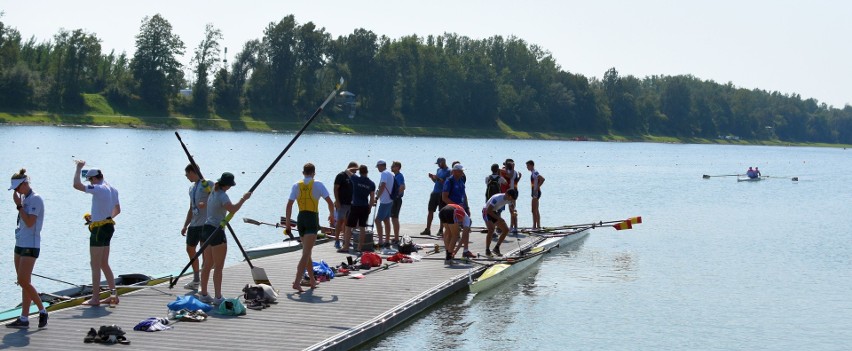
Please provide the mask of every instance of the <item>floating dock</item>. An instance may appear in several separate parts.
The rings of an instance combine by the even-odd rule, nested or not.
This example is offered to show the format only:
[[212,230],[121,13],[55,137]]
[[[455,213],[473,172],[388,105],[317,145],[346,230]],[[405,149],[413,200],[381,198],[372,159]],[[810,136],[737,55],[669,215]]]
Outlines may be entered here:
[[[400,232],[411,235],[416,243],[428,247],[418,253],[426,258],[419,262],[392,264],[386,269],[372,269],[362,280],[344,276],[320,283],[318,288],[299,294],[291,288],[301,250],[252,260],[254,266],[264,268],[274,287],[280,290],[279,302],[263,310],[248,310],[246,315],[234,317],[209,313],[210,317],[205,322],[176,322],[171,330],[152,332],[132,331],[136,324],[149,317],[166,317],[168,310],[166,305],[178,296],[195,293],[182,287],[192,276],[184,276],[172,290],[165,284],[122,295],[118,307],[78,307],[52,312],[46,329],[37,329],[37,317],[31,315],[30,329],[4,328],[2,348],[23,347],[34,350],[59,350],[103,347],[97,344],[84,344],[83,339],[90,328],[114,324],[120,326],[133,347],[154,350],[229,350],[248,347],[261,350],[347,350],[363,344],[381,335],[459,290],[467,288],[469,277],[476,277],[486,268],[482,264],[460,263],[444,266],[443,241],[417,236],[423,225],[403,225]],[[249,266],[244,261],[224,268],[223,290],[226,297],[242,297],[242,290],[246,284],[253,283]],[[330,242],[314,247],[313,261],[325,260],[331,267],[345,261],[348,255],[337,252]],[[485,234],[473,230],[470,235],[472,252],[485,252]],[[502,246],[505,255],[518,250],[519,244],[510,234]],[[534,241],[521,233],[520,246],[526,247]],[[237,246],[229,241],[229,255],[240,255]],[[442,247],[441,253],[434,253],[434,243]],[[353,273],[367,273],[362,269]]]

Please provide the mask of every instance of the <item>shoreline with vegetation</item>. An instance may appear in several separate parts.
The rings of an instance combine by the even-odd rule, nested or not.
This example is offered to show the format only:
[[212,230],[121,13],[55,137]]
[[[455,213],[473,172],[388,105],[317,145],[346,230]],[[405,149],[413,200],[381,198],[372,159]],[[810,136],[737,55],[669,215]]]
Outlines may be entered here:
[[[778,140],[743,140],[696,138],[685,138],[647,135],[637,136],[610,134],[574,134],[550,132],[518,131],[503,123],[498,123],[499,130],[410,126],[379,126],[361,123],[339,123],[321,115],[307,128],[307,132],[343,134],[420,137],[449,137],[494,139],[505,138],[523,140],[584,141],[617,142],[645,142],[679,144],[757,145],[774,146],[819,147],[845,148],[852,147],[848,144],[839,144],[804,142],[790,142]],[[227,131],[242,131],[280,133],[296,132],[303,126],[302,122],[285,122],[258,120],[244,115],[238,119],[228,119],[220,117],[201,118],[186,116],[148,117],[123,115],[89,114],[61,114],[45,112],[10,113],[0,111],[0,126],[48,126],[71,127],[105,127],[160,130],[180,129]]]

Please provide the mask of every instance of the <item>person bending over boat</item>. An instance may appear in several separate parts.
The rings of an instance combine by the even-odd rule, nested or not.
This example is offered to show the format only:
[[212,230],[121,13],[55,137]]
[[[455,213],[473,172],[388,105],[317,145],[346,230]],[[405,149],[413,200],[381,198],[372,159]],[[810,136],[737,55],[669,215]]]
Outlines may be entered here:
[[[91,216],[89,225],[90,237],[89,241],[92,276],[92,298],[82,304],[93,306],[108,302],[112,305],[119,303],[116,292],[114,275],[109,264],[110,242],[115,230],[115,218],[121,211],[118,191],[104,180],[103,172],[95,168],[82,170],[86,163],[82,160],[75,160],[76,164],[73,187],[78,190],[92,195]],[[99,300],[101,271],[106,279],[111,296],[103,301]],[[81,178],[85,178],[90,184],[86,186],[82,183]]]
[[357,251],[361,252],[364,248],[366,233],[366,228],[371,208],[371,204],[375,202],[375,192],[376,186],[374,182],[368,178],[368,167],[365,165],[361,165],[358,169],[358,175],[353,174],[350,178],[352,185],[351,211],[347,220],[347,225],[342,248],[337,251],[341,253],[348,253],[351,237],[352,230],[357,226],[360,231]]
[[[184,225],[181,231],[181,235],[186,237],[186,251],[190,259],[195,256],[202,236],[203,228],[207,218],[206,202],[213,187],[213,182],[207,180],[201,179],[199,175],[200,169],[196,170],[192,163],[185,167],[185,176],[192,184],[189,189],[189,194],[190,202]],[[200,283],[200,279],[199,260],[192,261],[193,276],[193,280],[183,287],[190,290],[197,290]]]
[[290,235],[291,218],[293,203],[298,201],[299,212],[297,216],[297,229],[301,237],[302,249],[302,255],[297,267],[296,277],[291,288],[302,293],[301,284],[302,276],[307,269],[309,280],[309,285],[312,290],[318,286],[313,272],[312,249],[315,243],[320,228],[319,221],[319,199],[323,198],[327,202],[329,214],[328,221],[331,226],[334,222],[334,205],[325,186],[320,182],[314,180],[315,172],[315,166],[311,163],[306,163],[303,167],[304,179],[294,184],[291,190],[290,196],[286,206],[285,232]]
[[530,172],[531,190],[531,207],[533,223],[532,228],[537,229],[541,228],[539,206],[539,200],[542,194],[540,187],[544,184],[545,179],[535,168],[534,160],[528,160],[526,163],[527,168]]
[[749,167],[746,173],[747,177],[751,179],[757,178],[758,177],[756,172],[754,171],[753,167]]
[[501,213],[506,205],[511,205],[517,198],[519,192],[515,189],[508,189],[505,194],[499,193],[491,197],[486,203],[482,211],[483,218],[488,232],[486,236],[486,256],[492,257],[491,242],[496,228],[500,228],[500,235],[496,244],[493,250],[493,254],[501,257],[500,247],[509,231],[505,221],[501,217]]
[[15,233],[14,264],[17,275],[17,283],[22,289],[21,316],[11,323],[7,324],[7,327],[16,328],[29,328],[29,313],[31,303],[35,303],[39,312],[39,319],[38,328],[46,327],[48,320],[48,315],[37,291],[31,282],[33,268],[40,251],[40,234],[43,223],[44,213],[44,205],[42,197],[31,188],[25,168],[12,175],[9,190],[13,190],[13,201],[16,207],[18,217]]
[[[227,245],[223,222],[228,212],[233,213],[238,211],[244,203],[251,196],[251,192],[246,192],[236,204],[232,203],[227,193],[229,189],[236,185],[234,175],[229,172],[224,172],[214,185],[207,199],[207,213],[200,239],[202,243],[210,242],[202,254],[202,264],[200,282],[199,300],[205,303],[219,305],[224,299],[222,292],[222,284],[224,264],[227,253]],[[215,299],[208,294],[208,284],[211,270],[213,270],[213,283]]]
[[458,248],[456,244],[459,239],[460,226],[464,231],[469,233],[471,222],[470,216],[466,212],[463,207],[457,204],[448,204],[439,211],[439,219],[444,230],[444,241],[446,254],[445,257],[445,264],[450,264],[454,258]]

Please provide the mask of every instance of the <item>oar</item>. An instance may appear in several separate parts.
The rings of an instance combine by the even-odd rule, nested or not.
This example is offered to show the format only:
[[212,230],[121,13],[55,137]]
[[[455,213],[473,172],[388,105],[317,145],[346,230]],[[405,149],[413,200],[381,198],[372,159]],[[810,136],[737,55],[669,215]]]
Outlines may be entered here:
[[524,233],[536,234],[539,233],[545,233],[562,230],[571,229],[577,229],[587,227],[592,227],[592,228],[608,226],[608,225],[620,223],[628,221],[632,224],[642,224],[642,216],[636,216],[625,219],[619,220],[606,221],[602,221],[591,223],[568,225],[561,226],[555,227],[545,227],[537,229],[533,229],[523,230]]
[[253,219],[244,217],[243,220],[246,223],[256,225],[263,225],[272,226],[278,228],[282,226],[281,224],[277,223],[274,224],[265,222],[258,221]]
[[736,176],[740,176],[739,174],[723,175],[706,175],[707,174],[703,175],[704,180],[705,179],[708,179],[712,177],[727,177]]
[[762,176],[760,177],[771,178],[790,178],[792,182],[793,181],[797,181],[800,179],[796,176],[791,177],[789,176],[773,176],[765,175],[767,176]]
[[[295,142],[307,128],[310,124],[323,110],[328,103],[334,98],[344,81],[343,77],[326,99],[306,122],[284,149],[264,172],[250,189],[249,192],[253,192],[262,182]],[[177,276],[171,280],[169,288],[173,288],[180,276],[182,276],[199,256],[202,251],[209,245],[210,240],[209,239],[203,243],[200,250],[196,254]],[[235,212],[231,212],[224,218],[217,229],[218,230],[229,223],[235,214]]]
[[34,276],[57,282],[63,283],[77,287],[83,288],[87,285],[80,285],[65,281],[49,277],[41,275],[34,273],[30,273]]
[[[255,284],[266,284],[272,286],[272,284],[263,268],[254,266],[251,261],[240,242],[233,229],[229,223],[225,223],[226,226],[232,237],[238,246],[250,268],[251,273]],[[180,143],[194,170],[200,181],[204,179],[199,167],[185,145],[177,131],[176,130],[175,134]],[[210,237],[206,240],[209,241]],[[198,252],[204,252],[202,250]]]

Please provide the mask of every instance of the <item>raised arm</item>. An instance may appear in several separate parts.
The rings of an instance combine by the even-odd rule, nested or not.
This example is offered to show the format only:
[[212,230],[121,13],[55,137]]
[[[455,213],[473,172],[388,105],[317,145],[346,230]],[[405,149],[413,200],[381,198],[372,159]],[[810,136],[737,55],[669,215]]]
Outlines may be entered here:
[[85,192],[85,185],[82,183],[81,178],[81,172],[83,168],[85,165],[85,161],[83,160],[75,160],[76,165],[76,169],[74,174],[73,183],[73,187],[78,190],[81,191]]

